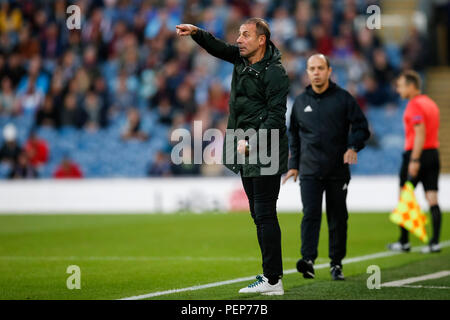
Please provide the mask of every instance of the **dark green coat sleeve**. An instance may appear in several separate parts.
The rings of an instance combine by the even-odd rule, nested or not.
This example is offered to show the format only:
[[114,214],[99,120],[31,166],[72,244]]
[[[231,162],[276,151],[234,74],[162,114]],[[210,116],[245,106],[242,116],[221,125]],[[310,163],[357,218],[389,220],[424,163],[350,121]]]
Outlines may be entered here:
[[288,169],[294,169],[299,170],[300,156],[301,144],[301,140],[299,134],[299,128],[297,120],[295,114],[296,103],[293,104],[290,120],[290,124],[288,132],[289,143],[290,155],[288,165]]
[[199,28],[195,34],[191,35],[192,39],[209,53],[214,56],[218,58],[229,62],[234,64],[236,60],[240,57],[239,49],[238,46],[229,44],[215,37],[210,33],[204,30]]

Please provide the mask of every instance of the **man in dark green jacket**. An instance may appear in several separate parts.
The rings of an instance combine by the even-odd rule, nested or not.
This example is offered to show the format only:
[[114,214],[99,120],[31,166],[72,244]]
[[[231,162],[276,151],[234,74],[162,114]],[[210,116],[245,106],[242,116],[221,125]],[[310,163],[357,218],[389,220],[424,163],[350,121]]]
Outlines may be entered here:
[[208,32],[190,24],[177,25],[177,34],[183,36],[191,35],[192,39],[212,55],[234,64],[229,105],[229,117],[223,152],[223,161],[226,167],[236,173],[240,172],[243,185],[249,201],[251,214],[257,228],[257,235],[262,255],[263,274],[253,283],[238,292],[243,293],[252,293],[257,292],[267,295],[282,295],[284,292],[281,280],[282,275],[281,232],[277,218],[276,205],[280,188],[281,175],[287,171],[288,148],[285,120],[287,94],[289,90],[289,81],[285,70],[281,63],[281,54],[270,40],[270,31],[267,23],[261,18],[252,18],[241,24],[236,45],[226,43],[216,38]]

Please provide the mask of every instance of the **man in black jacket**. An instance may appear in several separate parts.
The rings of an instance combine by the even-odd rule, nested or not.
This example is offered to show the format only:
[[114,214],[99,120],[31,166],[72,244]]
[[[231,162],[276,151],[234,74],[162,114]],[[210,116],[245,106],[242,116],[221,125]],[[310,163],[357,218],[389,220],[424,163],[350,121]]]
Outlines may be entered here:
[[[262,256],[263,275],[256,277],[256,281],[238,292],[243,293],[260,293],[266,295],[283,295],[284,291],[281,280],[282,274],[281,232],[277,218],[276,205],[280,188],[281,175],[287,171],[288,151],[288,142],[285,117],[287,96],[289,89],[289,80],[286,72],[281,63],[281,53],[270,40],[270,31],[267,23],[261,18],[251,18],[244,22],[240,27],[237,45],[228,44],[216,38],[208,32],[190,24],[176,25],[178,35],[184,36],[191,35],[192,39],[212,55],[234,64],[229,105],[230,111],[224,145],[223,156],[224,164],[235,173],[240,173],[244,189],[249,200],[250,211],[257,230],[257,236]],[[245,162],[240,164],[237,159],[237,154],[245,158]],[[239,138],[238,130],[242,132],[251,132]],[[270,150],[269,162],[263,159],[269,152]]]
[[292,109],[289,133],[289,142],[291,155],[289,159],[289,171],[283,180],[283,184],[292,176],[295,182],[299,174],[304,215],[301,226],[301,250],[302,258],[297,263],[297,269],[306,278],[314,278],[314,271],[313,264],[318,255],[317,251],[322,212],[322,198],[325,191],[326,197],[326,209],[329,232],[329,256],[331,260],[331,273],[333,280],[343,280],[342,261],[346,253],[347,227],[348,214],[346,204],[347,190],[350,178],[349,164],[357,164],[357,152],[364,147],[364,143],[370,135],[366,118],[354,98],[346,91],[338,86],[329,79],[332,71],[327,57],[321,54],[315,54],[307,60],[307,72],[311,83],[304,92],[297,97]]

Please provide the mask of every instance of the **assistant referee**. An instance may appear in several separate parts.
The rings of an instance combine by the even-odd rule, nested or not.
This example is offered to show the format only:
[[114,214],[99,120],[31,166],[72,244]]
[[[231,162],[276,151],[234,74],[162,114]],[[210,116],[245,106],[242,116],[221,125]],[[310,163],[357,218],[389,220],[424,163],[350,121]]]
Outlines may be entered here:
[[326,196],[326,209],[329,232],[329,256],[331,260],[331,275],[333,280],[343,280],[342,261],[346,253],[347,227],[348,213],[346,203],[347,190],[350,179],[349,164],[357,163],[357,152],[363,148],[367,139],[370,135],[366,118],[352,95],[332,82],[330,78],[332,71],[328,58],[322,54],[315,54],[307,60],[307,73],[311,83],[304,92],[297,97],[292,108],[289,132],[289,143],[291,155],[289,161],[289,170],[282,183],[293,177],[295,182],[299,173],[304,216],[301,225],[301,250],[302,258],[297,263],[297,269],[306,278],[314,278],[314,271],[313,264],[318,255],[317,251],[322,214],[322,199],[324,191]]
[[[442,215],[438,202],[438,180],[440,168],[439,151],[439,142],[438,138],[440,117],[439,113],[439,109],[435,102],[427,96],[421,93],[421,82],[419,74],[414,71],[411,70],[403,72],[398,78],[397,83],[397,91],[403,99],[409,99],[409,101],[403,115],[403,120],[405,131],[405,150],[400,171],[400,188],[404,185],[407,180],[410,180],[415,187],[420,181],[425,191],[425,196],[429,205],[432,219],[432,224],[433,234],[429,244],[423,248],[422,253],[440,252],[441,248],[439,241]],[[388,249],[395,251],[402,251],[406,252],[410,251],[409,234],[407,230],[401,227],[401,232],[400,239],[396,242],[389,244]]]

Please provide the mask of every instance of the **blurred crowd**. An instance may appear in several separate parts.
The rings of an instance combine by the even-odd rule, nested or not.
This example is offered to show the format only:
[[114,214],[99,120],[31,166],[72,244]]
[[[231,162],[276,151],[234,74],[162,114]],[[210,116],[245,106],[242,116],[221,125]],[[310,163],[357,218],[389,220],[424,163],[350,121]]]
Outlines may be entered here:
[[[270,23],[273,41],[283,54],[283,62],[291,81],[289,104],[308,85],[305,70],[307,57],[317,51],[329,56],[334,70],[334,80],[353,94],[364,110],[395,104],[398,98],[393,87],[393,79],[402,69],[411,68],[420,71],[426,67],[426,39],[415,28],[401,47],[389,46],[381,41],[374,31],[357,24],[358,17],[365,16],[367,6],[379,2],[366,0],[301,0],[295,1],[241,0],[83,0],[77,1],[55,0],[0,0],[0,117],[13,119],[32,114],[33,124],[29,129],[27,142],[19,146],[12,126],[4,127],[0,159],[11,163],[10,177],[38,177],[37,167],[45,165],[52,153],[45,141],[35,134],[41,126],[57,130],[68,127],[93,132],[107,129],[116,117],[126,117],[126,125],[122,127],[118,139],[148,141],[154,137],[140,125],[142,114],[152,113],[156,118],[158,124],[171,129],[180,128],[190,129],[194,120],[202,120],[203,130],[214,127],[225,130],[232,69],[232,65],[214,58],[200,48],[188,37],[176,37],[175,24],[192,23],[233,44],[237,40],[239,25],[248,17],[263,17]],[[174,166],[170,160],[170,143],[168,135],[166,146],[161,147],[150,162],[146,174],[153,176],[196,174],[212,175],[223,174],[222,166]],[[54,173],[55,177],[83,177],[82,170],[66,155]],[[69,30],[66,25],[67,7],[73,4],[79,5],[82,13],[81,30]]]

